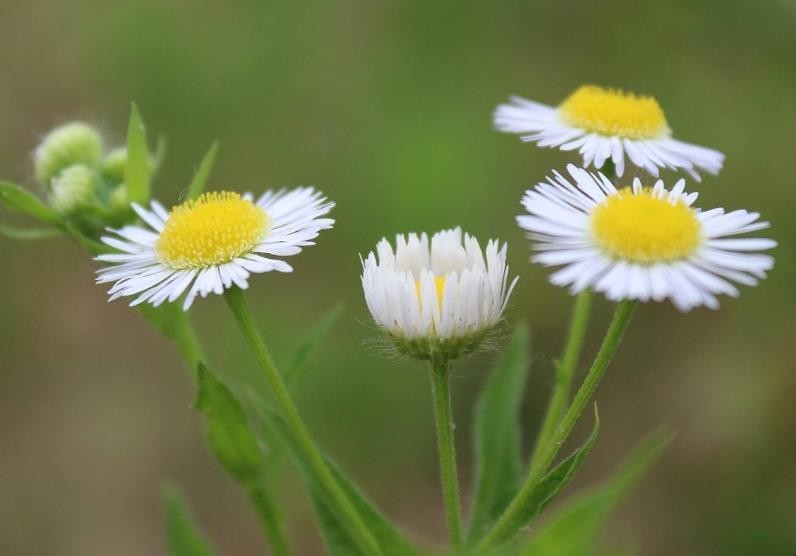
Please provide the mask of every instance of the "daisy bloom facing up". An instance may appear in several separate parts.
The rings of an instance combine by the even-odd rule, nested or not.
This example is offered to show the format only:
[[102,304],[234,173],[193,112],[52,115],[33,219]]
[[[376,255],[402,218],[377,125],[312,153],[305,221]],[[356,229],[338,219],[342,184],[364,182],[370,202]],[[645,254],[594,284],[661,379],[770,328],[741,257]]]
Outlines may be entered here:
[[760,238],[737,238],[733,236],[768,228],[768,222],[759,221],[759,214],[742,210],[727,212],[720,208],[704,211],[691,207],[698,194],[684,192],[685,180],[680,180],[668,191],[660,179],[651,187],[643,186],[639,179],[635,179],[632,186],[618,189],[602,174],[595,175],[569,164],[570,181],[558,174],[525,193],[522,203],[528,213],[517,217],[518,225],[528,232],[537,253],[531,259],[546,266],[564,266],[549,277],[553,285],[566,286],[574,293],[590,288],[603,293],[611,300],[635,299],[641,301],[670,299],[679,310],[684,311],[703,305],[714,309],[718,307],[717,294],[739,295],[732,282],[753,286],[773,267],[773,257],[758,252],[775,247],[775,240]]
[[417,358],[450,360],[475,350],[500,319],[517,279],[507,284],[506,245],[500,246],[497,241],[489,241],[484,255],[476,239],[457,228],[435,233],[429,241],[427,234],[397,235],[395,248],[384,238],[363,261],[362,284],[367,305],[375,322],[387,332],[401,351]]
[[618,177],[624,174],[626,154],[631,163],[658,177],[659,168],[683,169],[696,180],[700,179],[697,168],[716,175],[723,166],[724,155],[717,151],[673,139],[664,112],[654,98],[587,84],[579,88],[556,108],[512,96],[510,104],[499,105],[494,115],[495,128],[504,132],[520,134],[523,141],[534,142],[541,147],[558,148],[565,151],[578,150],[583,158],[583,166],[588,168],[592,163],[599,170],[607,160],[612,160]]
[[147,302],[157,307],[165,301],[173,302],[186,292],[183,308],[187,311],[197,295],[220,294],[232,286],[247,288],[250,274],[273,271],[290,272],[292,267],[278,258],[298,254],[304,246],[312,245],[320,230],[332,227],[334,220],[324,217],[335,206],[313,188],[307,187],[288,191],[266,192],[255,201],[252,195],[227,192],[211,192],[180,204],[168,212],[154,200],[149,210],[135,204],[133,208],[147,226],[128,226],[115,231],[101,240],[121,253],[99,255],[96,259],[112,265],[98,271],[97,283],[115,282],[109,292],[110,300],[125,296],[136,296],[131,305]]

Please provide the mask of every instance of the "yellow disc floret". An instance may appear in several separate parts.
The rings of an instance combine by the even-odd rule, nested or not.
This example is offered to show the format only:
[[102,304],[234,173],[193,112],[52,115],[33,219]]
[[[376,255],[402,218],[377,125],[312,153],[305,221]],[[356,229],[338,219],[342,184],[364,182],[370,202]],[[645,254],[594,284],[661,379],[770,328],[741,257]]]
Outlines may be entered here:
[[173,208],[156,244],[156,251],[161,260],[170,267],[181,269],[198,269],[229,262],[253,249],[260,241],[267,227],[268,219],[264,211],[249,200],[243,199],[238,193],[224,192],[213,192],[204,194],[194,200],[190,200]]
[[[446,278],[444,277],[435,277],[434,279],[437,299],[440,308],[442,307],[443,293],[444,295]],[[418,296],[422,306],[422,294],[421,281],[417,280],[415,284]]]
[[646,139],[660,137],[669,131],[668,125],[661,107],[654,98],[647,96],[639,96],[616,89],[608,89],[593,85],[587,85],[579,88],[560,105],[559,109],[566,122],[574,126],[598,134],[636,139]]
[[598,245],[608,254],[617,259],[643,264],[651,264],[678,260],[688,257],[698,246],[701,239],[701,224],[694,211],[680,199],[673,204],[667,197],[659,198],[646,188],[636,193],[626,187],[594,209],[591,219],[591,231]]

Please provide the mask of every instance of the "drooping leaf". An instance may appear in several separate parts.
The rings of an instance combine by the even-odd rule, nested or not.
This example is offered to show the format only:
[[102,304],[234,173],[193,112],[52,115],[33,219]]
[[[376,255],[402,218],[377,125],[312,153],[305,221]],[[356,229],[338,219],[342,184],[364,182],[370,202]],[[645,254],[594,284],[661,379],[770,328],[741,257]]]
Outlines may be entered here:
[[61,235],[63,232],[56,228],[20,228],[6,224],[0,223],[0,234],[9,238],[19,240],[36,240],[47,239]]
[[167,487],[163,492],[163,496],[166,512],[166,532],[168,551],[169,556],[213,556],[215,551],[196,526],[195,522],[189,511],[185,502],[176,489]]
[[150,159],[144,126],[136,105],[132,103],[127,136],[127,162],[125,170],[125,180],[128,198],[132,202],[146,204],[150,197]]
[[673,436],[669,433],[658,431],[644,440],[613,474],[610,478],[599,485],[575,497],[557,511],[545,525],[534,533],[524,549],[523,554],[530,556],[591,556],[597,554],[599,533],[610,514],[624,495],[635,486],[647,469],[670,441]]
[[198,366],[198,392],[194,407],[206,416],[207,437],[212,450],[227,472],[234,478],[245,485],[252,485],[261,477],[263,468],[263,456],[261,448],[250,425],[244,408],[231,391],[209,371],[205,364],[200,362]]
[[491,374],[479,397],[476,407],[474,433],[475,455],[475,474],[473,500],[468,537],[469,542],[475,542],[502,512],[518,489],[521,464],[519,414],[530,364],[529,348],[530,334],[527,326],[523,324],[517,327],[502,357]]
[[595,404],[595,421],[591,433],[584,443],[547,474],[533,491],[526,506],[520,514],[518,522],[525,526],[541,513],[545,508],[564,488],[571,480],[580,468],[596,442],[600,426],[599,415]]
[[[296,444],[282,417],[264,403],[260,397],[252,393],[252,398],[260,410],[260,414],[267,422],[266,429],[273,431],[287,448],[305,479],[307,486],[318,516],[318,520],[329,554],[337,556],[356,556],[362,554],[358,544],[351,536],[344,518],[336,511],[314,468]],[[385,556],[410,556],[418,554],[402,535],[373,505],[344,474],[337,466],[325,458],[333,476],[379,544]]]
[[328,334],[343,312],[344,308],[342,304],[338,303],[328,310],[322,318],[310,328],[302,338],[291,361],[285,368],[283,377],[289,386],[295,384],[301,372],[305,367],[306,363]]
[[54,224],[58,224],[62,221],[56,212],[37,198],[37,197],[27,190],[14,184],[6,182],[0,182],[0,204],[9,210],[23,213],[42,221]]
[[201,195],[205,188],[216,158],[219,146],[217,142],[214,142],[200,163],[195,173],[188,190],[187,199],[195,199]]

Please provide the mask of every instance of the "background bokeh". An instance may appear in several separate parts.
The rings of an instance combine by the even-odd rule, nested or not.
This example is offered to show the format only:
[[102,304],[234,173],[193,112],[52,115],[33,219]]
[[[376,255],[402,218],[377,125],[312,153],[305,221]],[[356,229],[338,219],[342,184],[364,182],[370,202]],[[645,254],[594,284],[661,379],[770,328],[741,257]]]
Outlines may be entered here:
[[[584,81],[655,94],[679,138],[721,149],[727,156],[725,171],[698,184],[702,206],[759,209],[772,223],[778,264],[767,281],[712,310],[680,314],[667,305],[643,305],[598,395],[603,423],[599,444],[570,493],[604,476],[641,436],[663,422],[675,426],[680,436],[611,522],[606,543],[647,555],[790,555],[796,551],[796,328],[793,134],[796,121],[796,3],[790,1],[554,2],[231,2],[138,0],[134,2],[1,0],[0,5],[0,177],[33,186],[30,152],[46,129],[75,117],[98,123],[108,136],[123,141],[130,100],[138,101],[151,135],[166,133],[170,148],[155,194],[166,203],[176,200],[212,139],[222,143],[213,186],[254,191],[282,185],[316,184],[338,203],[336,227],[295,261],[295,274],[254,278],[251,300],[277,358],[288,359],[303,328],[338,301],[347,310],[305,375],[297,398],[314,434],[390,516],[406,528],[437,540],[444,538],[427,379],[423,366],[380,358],[364,341],[374,336],[361,298],[358,257],[384,235],[460,225],[480,237],[508,240],[511,269],[521,277],[507,321],[528,320],[534,333],[534,366],[524,416],[526,449],[533,437],[551,381],[551,362],[560,349],[571,301],[565,292],[546,284],[546,270],[527,264],[528,245],[513,220],[522,191],[568,160],[562,153],[535,148],[491,131],[491,110],[513,92],[553,105]],[[183,489],[203,527],[225,555],[261,554],[264,546],[247,502],[208,454],[199,418],[190,408],[194,390],[175,349],[122,303],[107,304],[103,288],[92,285],[94,264],[63,239],[24,243],[0,239],[0,555],[161,555],[160,489],[168,480]],[[197,302],[193,315],[218,369],[253,365],[219,298]],[[494,357],[485,354],[456,366],[454,385],[457,432],[464,478],[469,478],[471,403]],[[293,536],[303,555],[321,552],[308,501],[296,477],[283,483]],[[602,299],[597,303],[585,356],[593,354],[611,311]]]

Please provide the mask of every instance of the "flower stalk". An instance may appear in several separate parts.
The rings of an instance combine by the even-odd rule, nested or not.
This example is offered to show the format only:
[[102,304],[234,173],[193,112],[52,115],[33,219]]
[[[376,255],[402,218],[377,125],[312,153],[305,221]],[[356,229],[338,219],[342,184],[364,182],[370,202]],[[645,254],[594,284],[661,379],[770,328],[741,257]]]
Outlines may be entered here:
[[376,556],[382,554],[379,544],[335,479],[310,435],[288,391],[287,387],[275,365],[256,324],[252,313],[240,288],[233,287],[225,291],[224,297],[241,331],[268,383],[274,397],[298,448],[302,450],[317,474],[330,500],[344,518],[350,532],[365,555]]
[[436,426],[439,462],[441,482],[449,541],[453,554],[460,554],[462,546],[461,508],[454,436],[454,427],[449,382],[449,362],[445,360],[435,360],[430,363],[431,371],[431,383]]
[[588,373],[555,431],[544,446],[535,464],[531,466],[528,476],[515,497],[489,533],[476,548],[477,554],[486,554],[497,545],[509,538],[520,525],[517,520],[527,502],[540,482],[598,387],[600,381],[613,358],[624,334],[628,327],[637,303],[633,300],[626,300],[617,304],[613,317],[597,355]]

